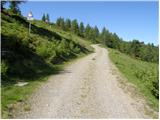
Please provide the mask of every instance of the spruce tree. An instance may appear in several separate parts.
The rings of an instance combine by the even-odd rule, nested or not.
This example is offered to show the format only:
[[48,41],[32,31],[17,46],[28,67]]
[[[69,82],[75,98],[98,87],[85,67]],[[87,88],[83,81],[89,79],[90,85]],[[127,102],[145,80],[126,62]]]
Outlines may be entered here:
[[65,25],[64,18],[61,18],[60,21],[60,27],[63,29],[61,30],[65,30]]
[[98,38],[99,36],[99,30],[97,26],[95,26],[94,29],[95,33],[95,37]]
[[71,26],[71,20],[70,19],[66,19],[65,22],[65,30],[70,30]]
[[50,18],[48,13],[46,16],[45,22],[49,23],[50,22]]
[[61,17],[59,17],[58,19],[57,17],[56,24],[58,26],[60,26]]
[[42,18],[42,22],[43,20],[45,23],[46,18],[45,14],[43,14]]
[[22,3],[24,3],[24,1],[8,1],[10,2],[10,6],[9,7],[11,12],[14,12],[12,13],[21,15],[21,12],[18,5]]
[[71,27],[71,31],[76,34],[78,35],[79,33],[79,27],[76,19],[72,21]]
[[89,24],[88,23],[85,29],[85,38],[89,39],[90,38],[90,34],[91,28]]
[[80,24],[79,31],[79,33],[81,37],[84,37],[84,29],[85,29],[82,21]]

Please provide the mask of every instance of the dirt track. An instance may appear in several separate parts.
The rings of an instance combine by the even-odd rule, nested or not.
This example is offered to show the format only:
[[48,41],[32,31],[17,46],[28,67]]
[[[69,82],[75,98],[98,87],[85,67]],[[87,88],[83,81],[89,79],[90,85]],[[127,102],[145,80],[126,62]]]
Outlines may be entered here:
[[74,63],[66,67],[63,72],[57,75],[51,76],[49,80],[38,90],[35,92],[30,100],[31,106],[31,110],[20,115],[18,118],[149,118],[145,115],[143,110],[139,110],[140,106],[136,106],[136,101],[126,93],[125,93],[123,89],[119,87],[119,82],[118,75],[113,73],[113,66],[109,59],[107,50],[98,46],[99,45],[92,45],[95,49],[95,53],[93,53],[85,57],[80,59]]

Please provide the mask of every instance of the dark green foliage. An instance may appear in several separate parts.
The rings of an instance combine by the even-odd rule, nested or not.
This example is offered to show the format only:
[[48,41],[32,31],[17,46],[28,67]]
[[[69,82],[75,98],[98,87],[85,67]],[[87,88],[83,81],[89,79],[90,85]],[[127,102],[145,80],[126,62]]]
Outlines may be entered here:
[[63,31],[64,29],[65,31],[65,24],[64,19],[60,17],[61,18],[58,18],[56,22],[57,26],[61,27]]
[[129,54],[135,57],[140,57],[140,53],[141,43],[137,40],[133,40],[130,45],[129,53],[130,52]]
[[158,47],[156,47],[152,44],[148,44],[146,45],[142,44],[142,46],[140,48],[140,56],[142,60],[154,62],[158,62],[159,59],[157,58],[159,58]]
[[1,62],[1,74],[2,76],[6,76],[8,68],[8,67],[7,63],[3,60]]
[[90,34],[91,28],[89,24],[88,23],[85,29],[85,38],[90,39]]
[[99,38],[99,34],[100,34],[98,29],[96,25],[93,29],[88,23],[85,29],[85,27],[83,23],[84,22],[80,22],[80,23],[79,25],[76,19],[72,21],[70,19],[66,19],[64,22],[64,19],[60,17],[60,18],[57,19],[56,24],[58,26],[63,30],[68,31],[70,31],[75,34],[81,37],[82,37],[86,38],[90,40],[94,43],[95,43],[97,42]]
[[72,21],[71,26],[71,31],[77,35],[79,34],[79,28],[77,20],[76,19]]
[[131,42],[126,42],[122,41],[120,42],[120,46],[119,50],[124,53],[126,53],[132,56],[133,57],[149,62],[154,62],[158,63],[159,57],[159,55],[158,46],[154,46],[153,44],[147,44],[147,45],[142,42],[137,41],[139,40],[134,40]]
[[50,19],[49,14],[45,14],[47,15],[43,14],[42,18],[42,22],[43,21],[47,23],[50,23]]
[[102,43],[111,48],[119,49],[117,48],[121,47],[119,45],[120,40],[118,36],[117,37],[116,33],[111,34],[113,33],[111,33],[104,27],[100,36],[100,41],[102,41]]
[[70,30],[71,28],[71,20],[70,19],[66,19],[65,22],[65,30]]
[[107,37],[108,33],[108,32],[104,26],[100,35],[100,40],[102,44],[106,45],[107,43],[108,35]]
[[65,30],[65,23],[63,17],[60,22],[60,27],[63,29],[61,30]]
[[90,28],[88,38],[89,39],[94,43],[96,43],[99,37],[99,31],[96,25],[93,29],[91,26],[91,30]]
[[45,14],[43,14],[42,18],[42,22],[43,20],[45,23],[46,18]]
[[79,33],[81,37],[84,37],[84,30],[85,30],[83,22],[81,22],[80,25],[79,29]]
[[59,18],[57,18],[56,23],[57,26],[60,26],[61,17]]
[[95,26],[94,29],[95,33],[95,37],[98,38],[99,36],[99,30],[97,26]]
[[10,11],[14,13],[15,14],[21,15],[21,12],[18,5],[24,2],[25,1],[16,1],[10,0],[12,1],[8,1],[10,2],[10,6],[8,7],[10,7]]
[[152,91],[153,95],[158,99],[159,99],[159,81],[157,77],[157,80],[152,82],[153,86]]
[[120,38],[119,37],[116,33],[112,33],[104,27],[102,30],[102,32],[100,33],[97,27],[98,26],[92,27],[88,24],[85,28],[82,22],[81,22],[79,27],[77,21],[78,20],[73,20],[70,26],[70,21],[71,20],[67,19],[64,24],[64,19],[62,18],[58,18],[56,24],[64,30],[69,30],[73,33],[80,36],[81,37],[83,37],[93,42],[94,43],[100,43],[107,46],[107,47],[116,49],[133,57],[133,58],[140,59],[144,61],[150,62],[154,62],[158,63],[159,59],[159,50],[158,52],[159,46],[155,46],[152,44],[144,44],[144,42],[141,42],[137,40],[134,40],[130,42],[127,42]]
[[124,53],[128,54],[133,57],[139,59],[150,62],[157,62],[158,64],[159,57],[158,46],[154,46],[153,44],[144,44],[144,42],[139,42],[138,40],[134,40],[130,42],[122,41],[124,40],[120,39],[116,33],[111,33],[104,27],[101,33],[99,38],[100,43],[102,43],[102,44],[107,46],[107,47],[116,49]]
[[48,13],[46,16],[45,22],[49,23],[50,22],[50,18]]

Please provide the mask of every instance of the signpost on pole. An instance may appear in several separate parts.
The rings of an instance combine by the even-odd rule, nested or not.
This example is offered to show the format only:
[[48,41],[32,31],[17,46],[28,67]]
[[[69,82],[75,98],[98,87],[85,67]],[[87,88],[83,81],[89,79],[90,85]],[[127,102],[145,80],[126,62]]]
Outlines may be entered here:
[[45,22],[50,25],[50,29],[51,27],[50,22],[46,19]]
[[32,12],[30,11],[27,16],[27,20],[29,20],[29,34],[30,36],[31,26],[31,20],[34,20]]

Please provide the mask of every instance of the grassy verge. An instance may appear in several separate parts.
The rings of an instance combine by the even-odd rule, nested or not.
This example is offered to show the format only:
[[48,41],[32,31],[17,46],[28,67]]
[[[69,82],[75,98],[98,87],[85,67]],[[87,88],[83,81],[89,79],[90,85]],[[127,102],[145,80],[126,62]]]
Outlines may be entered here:
[[12,118],[13,116],[13,115],[12,111],[16,109],[16,104],[19,102],[25,102],[27,98],[33,91],[42,81],[47,80],[48,77],[42,77],[41,79],[33,80],[35,81],[30,81],[28,85],[22,87],[18,87],[13,85],[7,86],[2,87],[1,89],[2,95],[1,97],[2,99],[1,103],[2,107],[1,105],[2,111],[2,118]]
[[157,96],[156,98],[153,91],[155,88],[153,83],[158,80],[158,64],[154,63],[145,62],[140,60],[134,59],[118,51],[111,49],[108,48],[109,52],[109,56],[110,58],[113,62],[124,75],[128,80],[130,82],[136,85],[139,91],[144,94],[144,95],[147,99],[150,106],[157,111],[158,111],[159,106],[159,102]]
[[[26,102],[29,97],[37,87],[46,81],[47,81],[50,75],[44,75],[37,79],[31,79],[27,80],[28,84],[26,86],[20,87],[16,86],[13,84],[2,86],[1,91],[2,95],[1,96],[2,100],[1,101],[2,114],[2,118],[12,118],[13,116],[13,111],[16,110],[16,105],[18,102],[21,103],[26,103]],[[75,62],[81,58],[87,55],[83,53],[79,55],[77,56],[79,57],[70,60],[66,62],[61,63],[63,64],[54,65],[53,71],[51,75],[56,74],[60,71],[63,70],[64,67],[74,62]],[[25,110],[25,106],[23,106],[24,108]],[[18,79],[17,81],[19,81]]]

